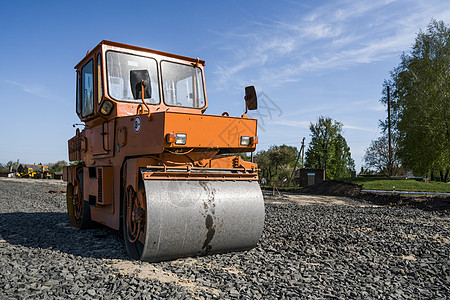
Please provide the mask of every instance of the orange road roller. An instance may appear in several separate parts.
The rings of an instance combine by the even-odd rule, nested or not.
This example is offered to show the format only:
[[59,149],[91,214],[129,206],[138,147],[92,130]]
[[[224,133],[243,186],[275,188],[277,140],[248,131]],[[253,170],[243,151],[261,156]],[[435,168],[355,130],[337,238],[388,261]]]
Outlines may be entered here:
[[208,104],[205,86],[204,60],[196,59],[109,41],[102,41],[76,65],[76,113],[85,126],[68,141],[69,160],[73,163],[63,169],[63,178],[67,183],[67,207],[71,225],[81,229],[89,228],[97,223],[122,231],[127,252],[132,258],[153,262],[185,257],[245,250],[255,247],[262,233],[264,222],[264,202],[258,182],[257,164],[243,160],[234,153],[254,152],[257,144],[257,120],[246,117],[247,110],[257,109],[257,97],[254,87],[245,87],[245,113],[239,117],[229,116],[226,112],[219,116],[205,114]]

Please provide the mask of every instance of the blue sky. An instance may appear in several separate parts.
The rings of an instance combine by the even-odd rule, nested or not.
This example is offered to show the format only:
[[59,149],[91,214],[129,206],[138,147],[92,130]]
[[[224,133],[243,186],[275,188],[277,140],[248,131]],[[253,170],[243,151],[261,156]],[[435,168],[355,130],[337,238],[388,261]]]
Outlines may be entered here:
[[208,92],[209,114],[220,114],[225,111],[237,117],[243,113],[243,94],[245,85],[255,85],[258,92],[262,92],[262,106],[258,113],[251,114],[260,119],[258,150],[264,150],[273,145],[287,144],[298,147],[303,136],[310,142],[308,125],[321,115],[330,117],[344,124],[344,135],[349,145],[358,170],[361,166],[364,153],[371,141],[379,136],[378,120],[385,117],[385,108],[379,103],[383,80],[389,77],[389,71],[398,65],[401,52],[409,50],[419,29],[425,29],[432,18],[450,23],[450,1],[434,0],[364,1],[192,1],[187,2],[67,1],[5,1],[0,4],[0,113],[0,163],[19,159],[24,163],[44,163],[68,160],[67,140],[74,135],[73,123],[79,122],[75,112],[75,72],[73,68],[86,52],[104,39],[200,58],[206,60],[206,84]]

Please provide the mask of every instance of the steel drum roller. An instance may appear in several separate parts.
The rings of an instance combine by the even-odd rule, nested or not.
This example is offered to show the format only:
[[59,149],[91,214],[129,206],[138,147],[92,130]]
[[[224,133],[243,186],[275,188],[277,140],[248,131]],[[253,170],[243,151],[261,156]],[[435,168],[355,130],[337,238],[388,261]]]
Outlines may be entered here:
[[146,204],[146,220],[147,224],[144,248],[140,259],[152,262],[182,257],[234,251],[250,249],[255,247],[261,235],[264,224],[264,206],[263,197],[257,181],[210,181],[168,180],[145,180]]

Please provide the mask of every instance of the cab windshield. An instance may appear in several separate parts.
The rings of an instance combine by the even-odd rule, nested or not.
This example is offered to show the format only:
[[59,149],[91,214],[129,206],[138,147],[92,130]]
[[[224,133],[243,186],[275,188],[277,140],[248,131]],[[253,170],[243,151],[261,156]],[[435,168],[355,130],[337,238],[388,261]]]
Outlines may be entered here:
[[108,91],[111,98],[119,101],[142,102],[141,98],[136,99],[134,98],[130,78],[131,71],[138,71],[147,70],[150,78],[151,96],[146,94],[145,101],[150,104],[158,104],[160,103],[157,67],[157,63],[155,59],[112,51],[108,51],[106,54]]
[[165,104],[171,106],[176,106],[194,108],[203,108],[205,105],[205,99],[202,72],[200,68],[191,65],[187,65],[166,61],[161,61],[162,82]]

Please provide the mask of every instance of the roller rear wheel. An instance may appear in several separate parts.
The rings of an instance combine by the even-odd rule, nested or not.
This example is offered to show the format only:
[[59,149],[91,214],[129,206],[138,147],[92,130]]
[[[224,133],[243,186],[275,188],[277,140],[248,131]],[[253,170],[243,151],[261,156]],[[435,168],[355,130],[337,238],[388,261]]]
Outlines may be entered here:
[[81,169],[79,172],[77,172],[74,184],[68,182],[67,191],[67,206],[70,223],[75,227],[81,229],[86,229],[92,227],[92,223],[91,219],[89,206],[89,202],[83,200],[83,173]]
[[122,209],[123,223],[123,234],[125,246],[129,256],[137,260],[141,259],[144,248],[143,242],[144,244],[145,230],[146,216],[145,211],[142,204],[139,200],[136,193],[132,187],[128,187],[124,194],[124,201]]

